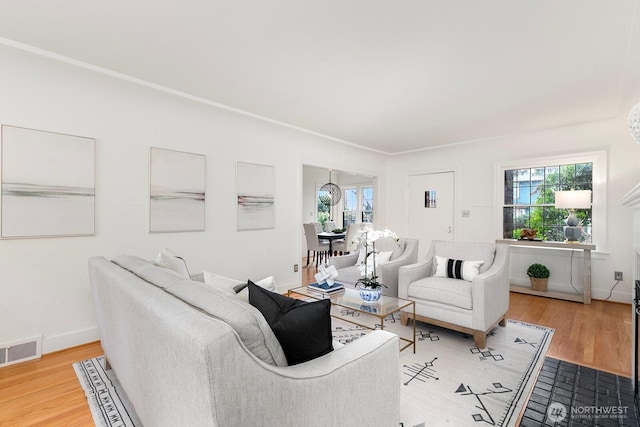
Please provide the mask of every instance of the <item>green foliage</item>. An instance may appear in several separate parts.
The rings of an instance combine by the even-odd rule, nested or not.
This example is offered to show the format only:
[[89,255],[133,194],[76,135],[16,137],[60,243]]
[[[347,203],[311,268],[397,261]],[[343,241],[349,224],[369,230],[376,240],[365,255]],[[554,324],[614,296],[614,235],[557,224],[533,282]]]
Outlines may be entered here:
[[324,230],[324,225],[330,218],[330,210],[329,199],[328,195],[324,194],[323,196],[322,194],[318,196],[317,203],[317,221],[321,223]]
[[529,277],[538,278],[549,278],[550,274],[550,272],[548,268],[544,265],[537,263],[533,263],[535,264],[530,265],[527,270],[527,274]]
[[[529,228],[537,230],[537,236],[544,240],[555,241],[564,241],[564,233],[563,228],[565,219],[570,215],[567,209],[557,209],[553,206],[555,202],[555,191],[578,190],[592,190],[592,163],[582,163],[542,168],[537,170],[540,174],[544,173],[544,180],[532,192],[531,196],[536,206],[529,208],[526,213],[514,218],[514,227],[511,238],[518,239],[522,228]],[[582,226],[586,227],[591,225],[590,210],[577,210],[576,215],[581,222]]]

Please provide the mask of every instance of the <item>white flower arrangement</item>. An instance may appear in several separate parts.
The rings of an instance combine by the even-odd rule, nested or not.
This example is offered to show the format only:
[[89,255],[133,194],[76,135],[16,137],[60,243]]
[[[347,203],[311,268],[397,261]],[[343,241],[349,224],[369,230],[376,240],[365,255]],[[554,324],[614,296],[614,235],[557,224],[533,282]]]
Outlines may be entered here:
[[356,284],[361,284],[366,287],[373,288],[386,287],[386,285],[379,283],[376,271],[378,264],[378,253],[375,248],[375,242],[381,238],[391,238],[399,243],[399,238],[395,233],[388,229],[379,230],[375,230],[369,227],[359,230],[353,242],[362,248],[365,252],[363,259],[358,268],[362,277]]

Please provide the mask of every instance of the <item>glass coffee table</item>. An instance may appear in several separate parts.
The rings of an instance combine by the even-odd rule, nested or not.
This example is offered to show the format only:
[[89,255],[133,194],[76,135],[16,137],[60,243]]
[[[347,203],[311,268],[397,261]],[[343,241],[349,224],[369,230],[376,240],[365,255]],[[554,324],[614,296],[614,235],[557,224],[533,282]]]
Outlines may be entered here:
[[[379,321],[380,329],[384,330],[384,322],[387,316],[408,308],[412,314],[413,331],[411,338],[399,336],[401,341],[400,352],[413,345],[413,351],[415,354],[415,339],[416,333],[415,312],[415,302],[413,301],[383,295],[376,303],[364,303],[360,297],[358,290],[350,288],[345,288],[344,292],[340,292],[335,294],[326,294],[307,288],[307,286],[303,286],[288,290],[288,296],[301,296],[320,300],[329,298],[331,300],[332,308],[336,307],[353,311],[357,313],[373,317]],[[342,316],[334,315],[332,309],[332,316],[346,322],[368,329],[376,329],[376,327],[363,322],[347,319]]]

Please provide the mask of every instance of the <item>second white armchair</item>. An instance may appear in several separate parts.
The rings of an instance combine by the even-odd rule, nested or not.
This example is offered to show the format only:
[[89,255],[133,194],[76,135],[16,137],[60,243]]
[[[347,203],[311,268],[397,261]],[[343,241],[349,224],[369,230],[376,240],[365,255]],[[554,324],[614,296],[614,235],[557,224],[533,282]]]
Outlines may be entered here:
[[[475,344],[478,348],[486,348],[486,335],[497,325],[506,326],[506,314],[509,308],[510,277],[509,272],[509,246],[495,243],[472,242],[433,241],[426,258],[419,263],[402,267],[399,271],[398,288],[398,297],[415,301],[416,319],[431,324],[467,333],[473,336]],[[402,324],[408,324],[409,314],[402,312]]]

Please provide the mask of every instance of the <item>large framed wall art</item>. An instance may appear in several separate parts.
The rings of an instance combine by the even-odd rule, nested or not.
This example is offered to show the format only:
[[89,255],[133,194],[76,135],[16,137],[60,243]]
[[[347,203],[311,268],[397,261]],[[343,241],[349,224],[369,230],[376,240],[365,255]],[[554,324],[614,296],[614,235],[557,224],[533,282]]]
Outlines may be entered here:
[[1,238],[17,238],[95,235],[95,157],[96,146],[95,139],[5,125],[1,127],[1,203],[0,207],[1,219]]
[[150,151],[150,190],[149,229],[151,233],[172,232],[205,231],[205,185],[206,175],[205,164],[206,157],[203,155],[152,147]]
[[241,162],[237,162],[236,176],[237,186],[237,214],[238,230],[266,229],[275,228],[274,189],[274,167],[272,166]]

